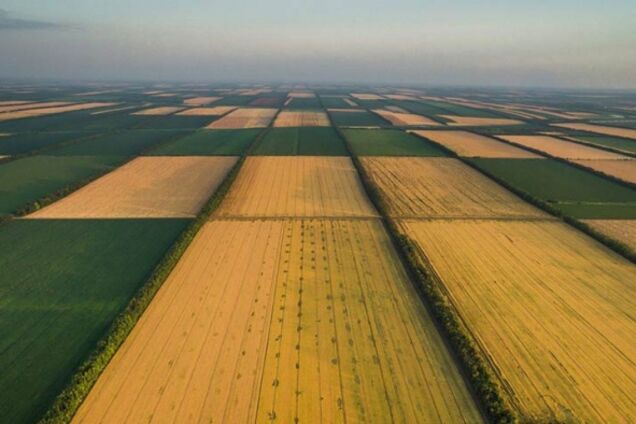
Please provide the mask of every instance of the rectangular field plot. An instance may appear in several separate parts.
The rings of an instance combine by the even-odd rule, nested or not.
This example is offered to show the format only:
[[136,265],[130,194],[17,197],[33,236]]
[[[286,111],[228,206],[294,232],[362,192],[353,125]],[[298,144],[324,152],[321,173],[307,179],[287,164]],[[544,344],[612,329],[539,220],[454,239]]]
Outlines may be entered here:
[[595,230],[603,234],[612,239],[619,241],[636,252],[636,220],[584,220],[583,222]]
[[189,106],[202,106],[207,105],[221,99],[221,97],[211,96],[201,96],[199,97],[186,98],[183,103]]
[[636,184],[636,159],[628,159],[626,160],[574,160],[573,162],[601,173],[629,183]]
[[636,268],[629,262],[583,234],[560,222],[532,221],[412,220],[402,222],[403,232],[415,240],[436,278],[490,364],[512,406],[520,412],[523,422],[633,422],[636,418],[636,367],[632,359],[636,356],[636,344],[631,336],[636,330],[633,314],[636,309]]
[[473,163],[486,172],[504,181],[514,187],[548,203],[554,207],[575,218],[588,219],[636,218],[636,191],[630,188],[592,173],[552,159],[470,159]]
[[180,111],[186,108],[182,107],[162,106],[160,107],[156,107],[140,110],[132,113],[135,115],[162,116],[165,115],[169,115]]
[[362,156],[447,156],[446,152],[428,141],[403,131],[395,129],[345,129],[343,132],[355,154]]
[[257,155],[288,155],[347,156],[348,152],[343,141],[338,134],[333,128],[307,127],[297,127],[293,128],[273,128],[269,130],[258,145],[253,149],[252,154]]
[[0,113],[0,121],[29,118],[65,113],[90,109],[95,109],[114,105],[116,103],[91,102],[93,103],[87,103],[71,104],[53,107],[49,107],[30,109],[11,112]]
[[254,128],[264,128],[268,126],[276,114],[278,110],[273,108],[241,108],[232,112],[207,126],[207,128],[214,129],[231,129]]
[[565,159],[597,159],[601,160],[610,159],[628,159],[628,157],[619,154],[569,141],[545,135],[542,136],[538,135],[527,136],[501,135],[499,137],[509,142],[543,152],[554,157]]
[[244,221],[214,220],[205,225],[131,333],[99,379],[75,417],[75,423],[142,421],[153,415],[167,421],[248,423],[253,422],[389,422],[482,422],[480,416],[451,357],[405,273],[379,220],[284,220]]
[[163,129],[167,130],[172,129],[197,129],[202,128],[210,123],[211,118],[215,118],[205,115],[201,116],[195,115],[187,115],[173,114],[175,115],[163,116],[145,116],[145,119],[134,127],[138,129]]
[[335,125],[341,127],[358,127],[362,128],[369,127],[377,127],[386,126],[388,123],[383,119],[375,114],[362,110],[330,110],[329,113],[334,124]]
[[322,95],[320,98],[323,108],[334,108],[339,109],[337,108],[346,109],[351,108],[357,106],[356,104],[352,102],[348,99],[344,97],[338,97],[326,96]]
[[58,201],[30,215],[29,218],[174,218],[195,217],[203,205],[222,181],[238,158],[229,156],[223,157],[173,157],[160,156],[137,158]]
[[562,124],[552,124],[555,126],[574,130],[600,134],[619,137],[632,139],[636,140],[636,129],[623,128],[582,123],[564,123]]
[[528,204],[493,181],[456,159],[446,158],[408,158],[368,157],[361,160],[370,177],[380,190],[388,208],[388,213],[395,217],[440,218],[462,217],[475,218],[506,218],[525,219],[548,218],[548,215]]
[[442,117],[450,121],[446,125],[455,126],[497,126],[516,125],[520,125],[524,123],[518,120],[503,118],[470,117],[466,116],[446,115],[439,115]]
[[492,138],[465,131],[442,131],[416,130],[411,132],[428,139],[445,147],[454,152],[459,156],[466,157],[507,158],[543,158],[536,154],[510,145],[499,141]]
[[569,139],[603,147],[611,148],[617,151],[634,154],[636,154],[636,140],[632,140],[605,136],[590,136],[577,135],[573,136],[568,136]]
[[314,97],[310,98],[304,98],[294,97],[288,99],[284,104],[286,108],[293,109],[322,109],[322,104],[319,98]]
[[252,156],[247,158],[229,192],[216,213],[217,216],[244,217],[362,217],[378,216],[366,195],[350,158],[346,157],[291,156],[265,157]]
[[438,126],[442,124],[427,117],[420,115],[408,113],[390,111],[390,110],[376,109],[372,111],[377,114],[395,126]]
[[225,155],[242,155],[262,130],[258,129],[224,130],[213,130],[203,129],[162,144],[156,148],[146,153],[146,155],[161,156],[202,156]]
[[285,110],[280,112],[273,124],[274,127],[325,127],[330,126],[330,121],[325,111],[289,111]]
[[237,108],[233,106],[218,106],[216,107],[199,107],[187,109],[183,111],[177,113],[176,115],[181,116],[220,116],[225,114]]
[[124,307],[150,273],[159,259],[186,225],[186,220],[163,219],[158,220],[19,220],[7,223],[0,227],[0,321],[0,366],[3,371],[0,375],[0,416],[3,422],[12,423],[36,422],[67,383],[71,375],[94,348],[115,317]]
[[16,155],[25,153],[35,151],[62,143],[89,137],[96,134],[92,132],[70,131],[68,132],[52,132],[28,133],[8,135],[0,137],[0,155]]

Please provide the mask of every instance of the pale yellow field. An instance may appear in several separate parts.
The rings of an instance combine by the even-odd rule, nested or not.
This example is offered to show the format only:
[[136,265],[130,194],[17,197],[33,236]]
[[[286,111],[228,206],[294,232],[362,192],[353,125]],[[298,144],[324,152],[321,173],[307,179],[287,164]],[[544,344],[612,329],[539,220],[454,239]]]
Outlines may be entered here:
[[52,102],[34,102],[16,103],[4,105],[0,107],[0,113],[3,113],[22,110],[39,108],[38,109],[71,104],[70,102],[50,101]]
[[379,188],[387,203],[390,216],[399,217],[429,218],[440,217],[491,218],[537,218],[548,217],[544,213],[526,203],[488,178],[456,159],[446,158],[401,157],[362,157],[361,161],[371,178]]
[[453,151],[459,156],[468,157],[497,158],[543,158],[543,157],[531,152],[510,145],[496,140],[492,138],[464,131],[439,131],[415,130],[411,132],[440,144]]
[[170,422],[207,422],[244,423],[274,421],[283,423],[356,422],[481,422],[481,418],[456,367],[409,281],[378,219],[349,221],[309,220],[212,221],[205,224],[151,304],[97,382],[73,420],[77,423]]
[[621,242],[631,248],[632,250],[636,251],[636,220],[582,220],[594,229],[606,235],[611,238]]
[[581,144],[564,140],[546,135],[534,135],[530,136],[520,135],[503,135],[499,137],[510,142],[547,153],[549,155],[564,159],[614,159],[620,160],[627,159],[630,157]]
[[133,115],[140,115],[157,116],[168,115],[185,109],[181,107],[161,106],[163,107],[155,107],[134,112]]
[[218,116],[223,115],[235,109],[235,106],[217,106],[215,107],[199,107],[187,109],[183,111],[177,113],[177,115],[186,116]]
[[101,110],[97,111],[91,113],[91,115],[98,115],[110,113],[137,108],[137,106],[122,106],[124,107],[119,107],[108,109]]
[[23,101],[13,100],[2,100],[4,101],[0,101],[0,107],[18,105],[22,105],[30,103],[36,103],[32,101],[28,101],[22,100]]
[[636,129],[631,129],[606,126],[590,124],[580,123],[564,123],[562,124],[551,124],[555,126],[572,129],[607,135],[623,137],[627,138],[636,139]]
[[218,129],[231,129],[254,128],[263,128],[268,126],[276,114],[278,110],[274,108],[239,108],[218,120],[211,123],[207,128]]
[[94,102],[90,103],[68,104],[65,105],[50,107],[39,108],[8,112],[0,114],[0,121],[4,121],[14,119],[18,119],[34,117],[68,112],[91,109],[116,105],[117,103]]
[[442,124],[424,116],[419,115],[410,113],[402,113],[386,110],[376,109],[372,111],[390,122],[393,126],[418,126],[422,125],[433,126],[438,126]]
[[329,118],[325,112],[313,111],[281,111],[277,116],[273,126],[276,127],[313,127],[320,126],[318,127],[330,126]]
[[455,126],[488,126],[511,125],[516,125],[523,124],[523,122],[518,120],[503,118],[493,118],[473,117],[469,117],[450,115],[439,115],[452,121],[446,125]]
[[295,98],[315,98],[315,94],[312,92],[293,91],[288,93],[288,97]]
[[624,423],[636,422],[636,337],[636,266],[564,223],[555,221],[407,220],[401,224],[404,232],[415,240],[447,293],[448,298],[491,365],[509,400],[528,422],[556,418],[566,422]]
[[417,101],[417,98],[414,97],[409,95],[397,94],[389,94],[384,96],[387,97],[385,98],[396,100],[410,100]]
[[247,217],[364,217],[377,216],[376,211],[367,197],[350,158],[345,157],[295,156],[253,156],[247,158],[223,203],[216,212],[216,216]]
[[184,100],[184,104],[185,104],[189,106],[203,106],[212,103],[221,99],[221,97],[215,96],[202,96],[198,97],[188,98]]
[[636,160],[632,159],[626,160],[574,160],[573,162],[602,173],[630,183],[636,184]]
[[30,218],[170,218],[195,216],[220,183],[236,161],[237,157],[177,157],[159,156],[157,157],[139,157],[54,203],[28,216]]
[[351,93],[351,96],[357,99],[362,100],[380,100],[384,99],[384,97],[380,95],[369,93]]

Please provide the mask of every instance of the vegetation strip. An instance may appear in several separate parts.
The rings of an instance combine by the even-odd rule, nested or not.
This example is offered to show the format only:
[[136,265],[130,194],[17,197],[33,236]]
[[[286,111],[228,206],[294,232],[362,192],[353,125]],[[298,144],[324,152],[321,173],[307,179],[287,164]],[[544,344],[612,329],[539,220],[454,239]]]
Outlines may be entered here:
[[448,302],[437,283],[433,282],[429,273],[419,264],[415,245],[408,237],[400,233],[397,225],[386,213],[386,206],[384,201],[342,132],[337,128],[352,158],[353,163],[359,174],[363,186],[369,198],[379,212],[392,241],[410,276],[416,283],[416,289],[431,312],[435,320],[459,361],[461,367],[481,407],[489,419],[495,423],[511,423],[516,422],[517,418],[501,394],[501,389],[495,382],[484,360],[479,353],[472,340],[463,327],[459,318]]
[[[156,294],[196,235],[199,230],[222,201],[239,172],[246,157],[245,153],[239,159],[227,175],[221,184],[198,215],[183,232],[157,265],[149,278],[130,301],[125,309],[115,320],[92,354],[78,369],[72,377],[68,386],[57,398],[40,423],[44,424],[65,423],[69,422],[99,376],[130,332]],[[256,138],[260,139],[266,129]]]

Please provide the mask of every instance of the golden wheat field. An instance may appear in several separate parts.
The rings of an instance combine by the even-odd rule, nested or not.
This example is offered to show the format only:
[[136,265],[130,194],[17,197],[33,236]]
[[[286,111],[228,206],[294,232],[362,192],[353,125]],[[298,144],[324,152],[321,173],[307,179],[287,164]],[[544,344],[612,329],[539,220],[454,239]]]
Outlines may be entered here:
[[186,116],[218,116],[223,115],[235,109],[235,106],[218,106],[214,107],[198,107],[187,109],[177,113],[177,115]]
[[30,215],[29,218],[160,218],[193,217],[215,190],[236,161],[237,157],[178,157],[159,156],[155,157],[139,157],[122,166],[56,202]]
[[49,102],[27,102],[15,103],[11,102],[0,106],[0,113],[12,112],[17,111],[29,109],[33,109],[38,108],[38,109],[52,107],[61,106],[71,104],[70,102],[53,101]]
[[557,420],[571,422],[634,422],[636,418],[636,367],[632,359],[636,357],[636,320],[634,314],[636,310],[636,270],[631,263],[563,223],[551,221],[449,220],[406,220],[401,223],[402,231],[416,241],[422,255],[448,295],[449,301],[459,314],[500,381],[506,397],[526,421]]
[[272,217],[366,217],[377,216],[377,213],[366,195],[350,158],[344,157],[293,156],[261,156],[247,158],[224,201],[216,212],[216,216],[257,217],[261,216]]
[[0,114],[0,121],[16,119],[29,118],[55,114],[76,111],[91,109],[116,105],[118,103],[98,102],[89,102],[91,103],[65,104],[60,106],[37,108],[17,111],[7,112]]
[[186,98],[183,103],[189,106],[203,106],[212,103],[221,99],[221,97],[215,96],[201,96],[199,97]]
[[323,127],[330,126],[330,122],[326,112],[318,111],[281,111],[277,116],[273,124],[274,127],[317,127],[315,126]]
[[561,124],[551,124],[554,126],[583,131],[601,134],[606,135],[628,138],[636,140],[636,129],[621,128],[617,127],[599,125],[582,123],[563,123]]
[[143,316],[106,369],[75,417],[74,422],[285,422],[481,422],[481,418],[450,355],[407,277],[378,219],[364,220],[221,220],[207,222]]
[[423,218],[446,217],[487,218],[538,218],[548,216],[530,205],[457,159],[447,158],[401,157],[365,157],[360,160],[373,181],[377,185],[386,201],[389,215],[396,217],[412,217]]
[[636,184],[636,160],[632,159],[628,159],[624,160],[574,160],[573,162],[594,170],[632,184]]
[[512,119],[504,118],[494,118],[474,117],[470,117],[451,115],[439,115],[451,121],[446,125],[455,126],[489,126],[518,125],[524,122]]
[[520,136],[508,135],[501,135],[500,138],[513,143],[546,153],[552,156],[564,159],[583,159],[616,160],[627,159],[630,157],[619,154],[577,143],[568,141],[545,135]]
[[297,91],[293,91],[288,93],[288,97],[293,98],[312,98],[316,97],[314,92],[309,92]]
[[625,219],[607,220],[600,220],[596,219],[594,220],[583,220],[583,222],[591,227],[595,230],[609,237],[622,243],[636,252],[636,220]]
[[512,146],[489,137],[465,131],[441,131],[415,130],[411,132],[440,144],[456,153],[458,155],[464,157],[503,158],[541,158],[543,157],[523,149]]
[[384,99],[384,97],[380,95],[371,93],[351,93],[351,96],[359,100],[380,100]]
[[410,113],[397,112],[388,110],[376,109],[372,111],[388,121],[395,126],[438,126],[442,124],[424,116]]
[[155,107],[146,109],[134,112],[133,115],[154,116],[158,116],[169,115],[180,111],[184,109],[184,107],[163,106],[159,107]]
[[207,126],[207,128],[216,129],[232,129],[255,128],[264,128],[268,126],[279,110],[272,108],[239,108]]

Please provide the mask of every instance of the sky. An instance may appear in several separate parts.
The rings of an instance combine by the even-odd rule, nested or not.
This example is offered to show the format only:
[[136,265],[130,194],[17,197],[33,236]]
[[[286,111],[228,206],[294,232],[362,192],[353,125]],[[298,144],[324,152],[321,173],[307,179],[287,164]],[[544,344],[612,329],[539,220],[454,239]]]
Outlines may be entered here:
[[95,81],[296,82],[377,84],[592,88],[619,88],[636,89],[636,0],[537,0],[533,1],[499,0],[305,0],[234,0],[230,1],[202,0],[0,0],[0,78],[26,78]]

